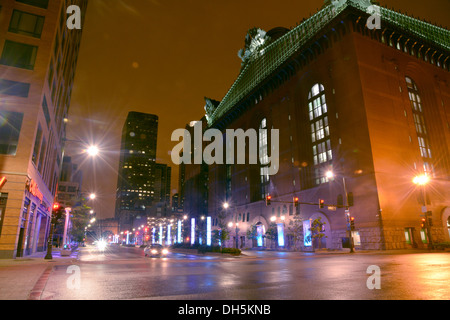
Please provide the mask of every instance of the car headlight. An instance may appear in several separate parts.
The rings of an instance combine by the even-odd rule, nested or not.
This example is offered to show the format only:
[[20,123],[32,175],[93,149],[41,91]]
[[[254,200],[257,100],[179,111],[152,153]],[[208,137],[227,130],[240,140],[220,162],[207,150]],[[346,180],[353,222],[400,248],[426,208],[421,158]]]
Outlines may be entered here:
[[158,251],[154,249],[152,250],[151,251],[152,254],[157,254],[158,252]]
[[163,254],[167,254],[170,252],[166,249],[163,249],[162,252]]

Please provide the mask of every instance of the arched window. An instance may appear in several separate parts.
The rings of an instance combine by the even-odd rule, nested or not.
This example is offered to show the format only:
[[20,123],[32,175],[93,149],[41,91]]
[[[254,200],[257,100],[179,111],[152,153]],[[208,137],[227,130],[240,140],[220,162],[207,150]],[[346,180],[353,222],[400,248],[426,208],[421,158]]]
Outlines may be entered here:
[[327,112],[328,112],[325,93],[323,84],[315,84],[309,93],[308,99],[309,113],[309,117],[311,129],[311,138],[313,150],[313,161],[315,168],[315,183],[316,185],[327,182],[328,180],[324,173],[332,160],[332,153],[328,117]]
[[409,98],[411,104],[412,112],[420,150],[421,156],[423,160],[424,164],[423,165],[425,174],[434,175],[434,169],[432,163],[432,154],[427,127],[425,122],[423,110],[423,106],[422,102],[417,85],[410,77],[405,77],[406,81],[408,90]]
[[261,187],[261,199],[265,199],[266,195],[268,195],[269,177],[269,163],[268,150],[268,139],[267,120],[265,117],[261,122],[259,128],[259,138],[258,136],[259,144],[259,157],[260,165]]

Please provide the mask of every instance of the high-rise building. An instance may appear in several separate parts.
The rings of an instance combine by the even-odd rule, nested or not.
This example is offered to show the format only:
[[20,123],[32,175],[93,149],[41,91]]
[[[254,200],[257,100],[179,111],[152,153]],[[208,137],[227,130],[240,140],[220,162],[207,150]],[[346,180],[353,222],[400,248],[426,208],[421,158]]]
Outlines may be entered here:
[[[259,158],[257,164],[215,164],[208,166],[208,213],[212,217],[213,227],[217,227],[218,213],[226,212],[226,224],[239,225],[232,246],[299,248],[310,251],[312,246],[339,250],[352,244],[361,249],[388,249],[427,248],[437,242],[450,241],[450,134],[449,129],[450,107],[450,30],[362,0],[339,1],[326,1],[322,9],[292,29],[278,28],[268,31],[253,29],[248,33],[240,74],[220,104],[206,104],[207,129],[219,129],[225,135],[225,130],[250,129],[255,133]],[[185,183],[185,210],[189,198],[199,192],[197,185]],[[277,157],[275,175],[266,175],[269,157]],[[311,224],[321,220],[320,236],[311,235]],[[272,138],[271,129],[278,130],[279,139]]]
[[64,156],[61,174],[59,181],[57,195],[57,202],[61,205],[65,207],[71,207],[77,204],[80,200],[81,195],[82,179],[82,171],[79,169],[77,164],[73,163],[71,157]]
[[65,138],[65,120],[68,114],[81,39],[82,29],[69,29],[66,24],[68,18],[67,9],[69,5],[76,5],[81,9],[82,27],[88,0],[1,0],[0,6],[0,175],[8,180],[1,190],[0,213],[0,258],[12,258],[46,250],[51,213],[62,164],[62,151]]
[[154,173],[155,171],[153,202],[160,202],[165,203],[169,208],[171,197],[171,168],[165,164],[155,163],[154,168]]
[[145,210],[151,206],[154,200],[155,186],[155,170],[157,141],[158,121],[158,116],[154,115],[137,112],[130,112],[123,127],[118,176],[116,207],[115,218],[123,218],[145,212]]

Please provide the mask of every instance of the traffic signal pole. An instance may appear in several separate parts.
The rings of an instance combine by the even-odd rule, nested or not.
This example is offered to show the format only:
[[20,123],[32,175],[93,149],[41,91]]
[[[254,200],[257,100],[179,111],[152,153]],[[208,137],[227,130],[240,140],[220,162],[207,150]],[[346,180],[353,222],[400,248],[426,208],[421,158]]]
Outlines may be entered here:
[[[50,232],[48,238],[47,248],[47,252],[45,258],[43,259],[50,260],[52,259],[52,245],[53,239],[54,225],[53,221],[51,221]],[[54,218],[50,219],[53,220],[53,219]]]
[[347,222],[347,229],[349,240],[350,249],[350,253],[354,253],[354,246],[351,227],[351,217],[349,207],[348,198],[348,194],[346,184],[345,177],[342,177],[345,196],[345,211]]

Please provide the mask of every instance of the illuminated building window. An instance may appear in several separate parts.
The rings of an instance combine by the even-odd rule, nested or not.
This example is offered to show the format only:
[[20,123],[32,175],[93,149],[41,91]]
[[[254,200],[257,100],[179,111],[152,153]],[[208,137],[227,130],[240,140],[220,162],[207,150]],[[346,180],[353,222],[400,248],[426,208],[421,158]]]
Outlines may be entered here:
[[420,153],[424,163],[423,165],[425,173],[434,176],[434,168],[432,163],[432,154],[428,132],[424,117],[423,106],[422,102],[417,85],[410,77],[405,77],[408,89],[408,93],[413,115],[414,123],[418,139]]
[[325,93],[323,84],[315,84],[310,91],[308,98],[309,116],[311,131],[311,137],[313,153],[313,161],[315,168],[314,172],[315,174],[315,184],[317,185],[323,183],[328,182],[328,178],[322,173],[327,169],[321,167],[327,166],[332,160],[332,154],[328,116],[328,111]]
[[259,157],[261,168],[260,166],[261,188],[261,199],[265,199],[265,198],[268,193],[269,180],[269,176],[268,172],[269,172],[268,144],[267,123],[267,118],[263,118],[260,124],[259,131]]

